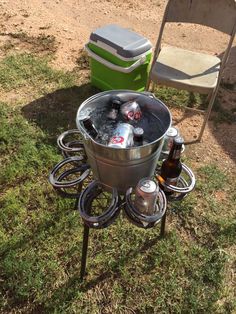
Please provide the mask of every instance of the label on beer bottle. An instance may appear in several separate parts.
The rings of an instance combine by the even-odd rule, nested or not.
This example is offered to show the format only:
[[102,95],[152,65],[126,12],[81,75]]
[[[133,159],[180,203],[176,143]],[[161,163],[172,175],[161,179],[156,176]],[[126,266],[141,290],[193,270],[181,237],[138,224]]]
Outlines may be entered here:
[[174,150],[173,154],[172,159],[180,159],[181,153],[181,148]]

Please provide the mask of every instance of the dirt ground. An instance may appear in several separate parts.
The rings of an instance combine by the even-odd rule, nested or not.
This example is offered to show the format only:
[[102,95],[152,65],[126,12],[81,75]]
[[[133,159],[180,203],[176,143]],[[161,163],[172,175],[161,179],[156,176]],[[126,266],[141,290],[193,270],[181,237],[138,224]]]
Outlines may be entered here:
[[[89,38],[91,31],[103,25],[113,23],[129,28],[147,37],[154,45],[158,34],[167,0],[151,0],[147,2],[139,0],[128,0],[124,1],[114,0],[27,0],[0,0],[1,33],[0,43],[7,39],[8,34],[25,32],[30,36],[36,36],[43,34],[55,36],[57,47],[53,63],[54,67],[72,70],[76,65],[76,61],[82,48]],[[190,151],[196,162],[209,160],[220,164],[226,170],[234,171],[236,159],[236,124],[218,124],[217,127],[210,121],[205,131],[202,143],[191,146]],[[197,26],[179,24],[168,25],[164,34],[164,43],[179,46],[190,49],[196,49],[202,52],[213,54],[222,55],[226,47],[228,37],[213,30]],[[236,48],[234,44],[223,79],[223,85],[231,88],[220,88],[219,99],[223,109],[231,110],[232,115],[236,115],[235,95],[236,87]],[[172,109],[174,119],[186,139],[196,136],[202,121],[202,115],[185,113]]]

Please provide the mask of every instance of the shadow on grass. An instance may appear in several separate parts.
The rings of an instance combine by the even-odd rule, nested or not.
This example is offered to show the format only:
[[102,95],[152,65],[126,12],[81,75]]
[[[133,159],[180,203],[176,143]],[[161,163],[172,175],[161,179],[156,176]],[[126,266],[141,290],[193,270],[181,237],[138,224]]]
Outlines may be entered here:
[[[160,237],[155,237],[151,239],[147,239],[140,248],[135,250],[131,248],[125,255],[117,259],[112,268],[104,271],[98,276],[93,276],[91,280],[86,281],[86,278],[82,284],[80,280],[80,275],[78,271],[74,269],[72,276],[62,285],[53,291],[52,292],[50,299],[47,300],[46,304],[40,304],[37,302],[33,303],[33,297],[27,295],[27,299],[30,299],[32,303],[32,307],[27,313],[41,313],[49,310],[53,310],[56,306],[60,306],[73,300],[77,296],[79,291],[84,293],[109,279],[118,279],[122,274],[120,268],[120,266],[132,261],[139,253],[144,254],[150,250],[159,241]],[[50,220],[43,222],[35,228],[33,236],[24,236],[17,242],[0,251],[0,256],[2,260],[11,252],[23,251],[27,251],[28,246],[34,245],[44,234],[46,230],[53,229],[58,221],[60,221],[64,211],[61,211],[54,213],[50,216]],[[11,308],[23,309],[26,305],[26,298],[19,299],[16,296],[12,297],[10,304]],[[80,268],[81,249],[80,248],[82,243],[78,243],[77,250],[78,248],[78,254],[75,262],[77,265],[77,259]],[[92,270],[93,264],[91,255],[89,255],[88,272]],[[59,230],[58,228],[53,236],[56,236],[63,232],[63,225]],[[14,289],[10,292],[14,295]],[[98,267],[98,269],[102,269],[102,267]],[[80,231],[82,235],[82,230]]]
[[[94,288],[98,285],[104,282],[109,279],[113,279],[114,280],[121,277],[122,273],[119,266],[126,264],[136,258],[140,254],[144,254],[148,252],[154,246],[160,241],[165,240],[159,236],[155,236],[153,239],[149,239],[144,242],[141,247],[140,247],[135,250],[131,248],[125,255],[118,258],[112,268],[101,273],[101,274],[90,280],[85,277],[81,283],[80,276],[79,272],[73,274],[73,275],[65,284],[54,291],[47,305],[46,310],[50,310],[54,309],[55,303],[58,299],[63,299],[63,302],[67,303],[72,301],[77,295],[79,291],[84,293]],[[89,271],[93,265],[88,255],[88,264],[87,268],[89,273]]]
[[[40,128],[48,134],[48,141],[54,144],[57,137],[64,131],[69,129],[76,128],[75,120],[77,111],[81,103],[91,96],[99,92],[99,90],[87,83],[80,86],[74,86],[70,88],[57,90],[28,104],[23,107],[22,112],[26,119],[37,124]],[[213,118],[219,120],[216,128],[214,123],[210,123],[209,125],[215,137],[221,146],[223,146],[224,150],[229,153],[232,159],[236,162],[236,157],[235,146],[233,142],[233,136],[229,136],[233,129],[234,125],[232,125],[221,127],[221,122],[227,122],[229,117],[228,112],[224,113],[222,110],[218,110],[215,105],[216,113],[218,118]],[[185,120],[188,120],[194,117],[198,113],[186,109],[182,118],[178,119],[174,119],[174,124],[178,127],[179,124]],[[195,96],[190,93],[188,102],[190,107],[196,101]],[[231,62],[236,56],[236,50],[232,49],[234,53],[231,54]],[[203,95],[202,101],[203,103],[205,99]],[[229,132],[225,131],[229,128]],[[196,140],[193,138],[189,140]],[[199,128],[198,133],[200,130],[200,124]]]
[[[0,252],[0,258],[1,260],[5,258],[10,252],[16,251],[20,249],[22,250],[26,249],[29,244],[29,242],[34,243],[36,243],[38,238],[42,233],[43,235],[45,231],[52,229],[56,226],[57,222],[63,217],[64,213],[64,211],[55,211],[57,212],[52,212],[50,218],[42,222],[38,225],[34,227],[34,230],[32,234],[23,234],[19,239],[19,240],[12,243],[7,243],[6,246],[2,246]],[[72,202],[71,203],[71,210],[74,210],[74,206]],[[62,228],[61,226],[62,230],[56,231],[60,234],[63,230],[63,226]]]
[[[214,113],[213,119],[213,123],[208,125],[210,128],[219,145],[227,152],[232,160],[236,163],[236,147],[235,142],[236,120],[236,114],[235,116],[236,108],[236,77],[235,73],[236,69],[236,46],[231,48],[231,49],[227,63],[223,73],[220,88],[218,92],[217,98],[213,108]],[[223,52],[218,56],[222,59],[224,52]]]
[[48,134],[50,140],[55,140],[59,136],[61,132],[71,129],[76,128],[75,120],[77,111],[82,102],[91,96],[99,92],[99,90],[93,87],[88,83],[80,86],[74,86],[70,88],[57,90],[26,105],[22,108],[22,112],[25,118],[30,121],[35,123],[44,131]]

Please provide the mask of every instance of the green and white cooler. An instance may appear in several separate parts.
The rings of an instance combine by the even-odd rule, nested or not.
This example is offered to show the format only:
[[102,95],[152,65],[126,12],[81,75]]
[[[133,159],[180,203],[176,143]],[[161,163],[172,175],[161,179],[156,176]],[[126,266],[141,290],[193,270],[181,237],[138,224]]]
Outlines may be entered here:
[[116,25],[107,25],[97,29],[91,33],[89,43],[84,46],[90,58],[91,78],[91,84],[102,90],[125,89],[140,91],[144,91],[148,75],[152,52],[152,46],[149,40],[142,36],[134,32]]

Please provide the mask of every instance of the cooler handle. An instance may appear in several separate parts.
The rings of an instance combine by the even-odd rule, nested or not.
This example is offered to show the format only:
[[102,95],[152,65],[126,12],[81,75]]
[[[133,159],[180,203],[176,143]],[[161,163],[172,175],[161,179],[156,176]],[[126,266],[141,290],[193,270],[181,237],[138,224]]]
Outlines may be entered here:
[[135,69],[142,64],[144,64],[146,60],[146,55],[144,55],[137,61],[130,66],[128,67],[122,67],[114,64],[104,59],[96,54],[92,51],[90,49],[88,46],[88,44],[85,45],[85,50],[87,51],[88,55],[97,61],[108,67],[113,70],[124,73],[129,73],[133,71]]

